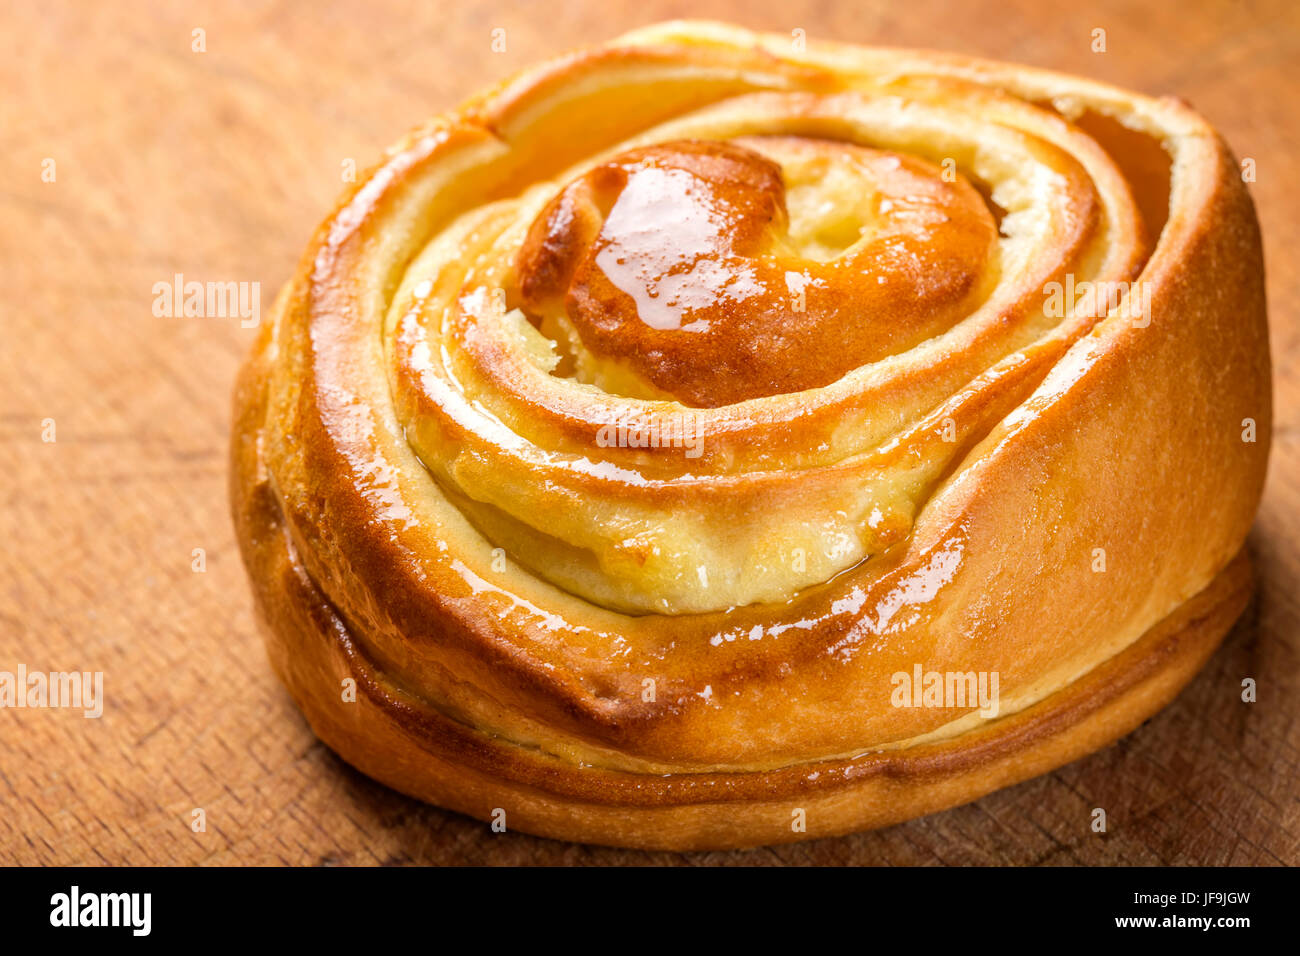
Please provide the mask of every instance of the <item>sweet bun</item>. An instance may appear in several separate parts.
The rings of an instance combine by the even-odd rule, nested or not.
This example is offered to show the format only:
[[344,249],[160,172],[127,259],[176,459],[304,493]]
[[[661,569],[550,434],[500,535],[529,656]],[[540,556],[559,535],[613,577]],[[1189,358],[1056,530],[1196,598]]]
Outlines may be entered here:
[[667,23],[540,65],[415,130],[353,187],[315,234],[244,369],[236,389],[232,481],[233,514],[275,669],[319,736],[353,766],[412,796],[521,831],[581,842],[682,849],[744,846],[840,834],[948,808],[1076,759],[1128,732],[1169,702],[1211,654],[1247,601],[1252,579],[1243,546],[1264,482],[1271,413],[1262,259],[1254,208],[1222,138],[1187,106],[1049,72],[952,55],[807,43],[706,23]]

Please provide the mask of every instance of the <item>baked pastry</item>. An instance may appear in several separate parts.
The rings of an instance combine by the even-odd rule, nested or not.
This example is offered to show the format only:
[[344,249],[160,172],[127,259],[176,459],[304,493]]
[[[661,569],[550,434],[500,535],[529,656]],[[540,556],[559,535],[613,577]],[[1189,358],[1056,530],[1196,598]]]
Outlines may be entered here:
[[1187,105],[1038,70],[950,55],[798,42],[710,23],[659,24],[530,70],[411,133],[347,194],[318,231],[277,303],[236,386],[232,508],[274,667],[320,737],[353,766],[406,793],[513,829],[570,840],[640,847],[735,847],[846,833],[947,808],[1073,760],[1128,732],[1165,705],[1203,664],[1248,600],[1251,576],[1243,547],[1265,477],[1271,410],[1261,250],[1254,210],[1228,147]]

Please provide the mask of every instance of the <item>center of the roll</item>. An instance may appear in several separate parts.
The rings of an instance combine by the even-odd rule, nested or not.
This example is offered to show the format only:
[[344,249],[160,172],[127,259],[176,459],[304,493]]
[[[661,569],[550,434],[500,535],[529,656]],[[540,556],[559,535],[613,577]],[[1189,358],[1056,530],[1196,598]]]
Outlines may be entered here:
[[516,261],[523,306],[574,353],[576,373],[616,382],[626,391],[671,396],[687,404],[708,407],[829,384],[853,369],[914,346],[953,325],[983,296],[987,260],[998,235],[994,219],[980,196],[968,183],[918,159],[833,141],[785,137],[754,137],[732,141],[681,141],[630,151],[594,168],[565,187],[536,219]]

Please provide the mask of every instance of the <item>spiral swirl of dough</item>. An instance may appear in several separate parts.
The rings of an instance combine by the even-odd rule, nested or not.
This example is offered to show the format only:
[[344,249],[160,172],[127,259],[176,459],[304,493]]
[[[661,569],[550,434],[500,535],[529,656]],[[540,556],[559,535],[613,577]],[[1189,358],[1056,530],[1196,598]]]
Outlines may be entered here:
[[[314,680],[363,670],[377,707],[470,727],[478,749],[505,752],[472,795],[444,782],[445,773],[366,768],[402,788],[482,816],[493,779],[600,806],[690,805],[780,779],[847,781],[865,758],[963,738],[989,714],[890,706],[893,674],[925,670],[998,673],[1001,717],[1027,711],[1115,659],[1215,577],[1239,548],[1257,500],[1263,457],[1242,454],[1235,423],[1248,416],[1267,424],[1267,362],[1254,216],[1220,139],[1190,108],[1052,74],[949,56],[808,44],[706,24],[664,24],[536,68],[411,133],[346,198],[322,227],[284,293],[241,386],[236,441],[236,512],[246,553],[274,631],[314,628],[347,652],[312,665],[310,650],[281,651],[277,665],[301,700]],[[325,738],[366,767],[357,725],[304,704]],[[690,825],[720,845],[772,837],[698,812]],[[533,829],[571,835],[558,810],[534,808]],[[605,821],[612,842],[648,842],[638,824]],[[404,722],[426,750],[451,747]],[[1174,435],[1174,414],[1204,415]],[[1117,572],[1095,573],[1097,548]]]

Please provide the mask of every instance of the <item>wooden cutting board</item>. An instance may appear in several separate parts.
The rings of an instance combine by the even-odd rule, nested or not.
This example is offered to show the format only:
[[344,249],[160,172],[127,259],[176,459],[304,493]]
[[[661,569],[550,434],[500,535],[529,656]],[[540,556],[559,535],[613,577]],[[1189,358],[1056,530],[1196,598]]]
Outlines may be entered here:
[[[1293,3],[1076,4],[1042,0],[793,2],[778,0],[400,4],[359,0],[316,5],[300,13],[275,3],[216,4],[199,16],[161,4],[24,3],[0,13],[0,127],[5,137],[0,203],[0,435],[4,473],[0,528],[0,669],[102,670],[106,708],[100,720],[61,710],[0,710],[0,863],[535,863],[1300,864],[1297,756],[1300,740],[1300,443],[1298,435],[1300,141],[1296,141],[1300,18]],[[1190,101],[1221,128],[1238,154],[1256,160],[1255,194],[1266,242],[1278,415],[1268,491],[1251,542],[1262,577],[1258,596],[1221,651],[1174,705],[1118,744],[1049,775],[952,811],[876,833],[743,853],[650,854],[575,846],[506,833],[403,797],[350,770],[317,741],[268,670],[228,515],[225,484],[230,382],[253,334],[235,319],[159,318],[153,314],[154,283],[185,279],[258,281],[268,303],[337,193],[349,162],[364,168],[407,127],[534,60],[656,20],[686,15],[733,19],[750,27],[861,42],[946,48],[1064,70]],[[1258,703],[1240,701],[1242,678],[1258,681]],[[1095,807],[1109,816],[1105,835],[1090,829]],[[1094,30],[1106,30],[1106,52],[1093,52]],[[190,827],[196,807],[207,815],[203,833]]]

